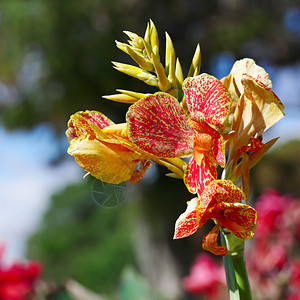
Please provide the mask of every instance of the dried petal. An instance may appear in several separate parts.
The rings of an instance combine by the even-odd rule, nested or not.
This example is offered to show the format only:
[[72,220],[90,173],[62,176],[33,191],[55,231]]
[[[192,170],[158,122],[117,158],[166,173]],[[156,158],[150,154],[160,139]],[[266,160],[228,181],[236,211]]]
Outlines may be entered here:
[[275,94],[275,93],[268,89],[258,81],[253,78],[249,76],[244,75],[242,81],[244,89],[246,104],[243,112],[243,116],[244,128],[249,124],[247,130],[247,134],[250,136],[260,135],[269,128],[282,118],[284,117],[283,111],[284,107],[280,100]]
[[212,230],[205,235],[203,239],[202,246],[203,249],[208,251],[214,254],[215,255],[220,255],[224,256],[228,254],[227,250],[225,246],[220,246],[217,244],[217,240],[219,233],[219,225],[215,225]]
[[131,177],[128,181],[134,184],[141,180],[147,170],[150,166],[152,162],[147,160],[147,161],[143,160],[145,161],[141,161],[138,169],[137,169],[132,173]]
[[236,61],[231,70],[230,74],[231,76],[226,77],[221,80],[230,92],[233,102],[237,103],[240,97],[243,93],[244,89],[241,82],[243,75],[249,75],[262,83],[267,89],[272,90],[272,84],[268,74],[263,68],[257,65],[254,60],[247,58]]

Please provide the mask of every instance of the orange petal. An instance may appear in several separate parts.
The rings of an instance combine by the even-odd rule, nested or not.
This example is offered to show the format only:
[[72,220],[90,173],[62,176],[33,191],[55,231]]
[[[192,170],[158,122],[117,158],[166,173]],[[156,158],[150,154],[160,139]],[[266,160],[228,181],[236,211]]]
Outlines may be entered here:
[[192,200],[188,202],[188,205],[186,211],[180,215],[176,222],[175,227],[174,239],[183,238],[191,235],[196,232],[198,228],[197,215],[196,209],[198,205],[199,201],[199,199],[197,198],[193,198]]
[[[217,129],[213,128],[212,126],[205,122],[201,121],[201,118],[199,114],[192,113],[189,122],[190,126],[196,130],[194,137],[194,144],[195,150],[209,151],[213,154],[210,156],[214,162],[217,162],[220,166],[225,167],[225,143],[224,139]],[[197,164],[200,164],[199,160]]]
[[217,244],[217,240],[219,233],[219,225],[215,225],[212,230],[205,235],[203,239],[202,246],[203,249],[208,251],[216,255],[220,255],[224,256],[228,254],[227,250],[225,246],[221,246]]
[[249,197],[251,188],[250,173],[250,169],[249,156],[245,153],[244,152],[242,156],[241,167],[242,189],[245,194],[245,198],[246,204]]

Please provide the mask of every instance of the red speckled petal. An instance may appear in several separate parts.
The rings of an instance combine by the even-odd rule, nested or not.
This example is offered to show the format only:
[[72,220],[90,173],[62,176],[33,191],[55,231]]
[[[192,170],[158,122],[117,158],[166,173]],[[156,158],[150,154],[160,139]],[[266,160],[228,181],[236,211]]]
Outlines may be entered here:
[[198,112],[192,112],[190,115],[189,121],[189,125],[194,129],[200,134],[205,133],[211,135],[213,139],[218,139],[220,135],[220,134],[217,128],[212,125],[207,123],[204,119],[203,114]]
[[190,112],[201,112],[204,116],[204,120],[208,123],[213,125],[222,130],[222,125],[226,119],[230,111],[231,103],[231,98],[229,93],[227,90],[219,80],[212,76],[207,74],[202,74],[195,77],[190,77],[185,80],[182,87],[185,95],[187,106]]
[[187,167],[184,174],[184,181],[188,189],[191,193],[201,195],[202,192],[211,181],[216,179],[217,177],[217,173],[216,169],[214,165],[209,158],[205,155],[204,155],[202,159],[202,161],[200,165],[197,163],[194,157],[192,158]]
[[217,218],[216,211],[211,211],[212,208],[219,203],[231,203],[240,202],[245,199],[244,193],[229,180],[214,180],[208,185],[202,194],[200,200],[200,204],[198,210],[199,226],[202,227],[207,220],[213,218]]
[[214,153],[214,157],[217,163],[223,168],[225,167],[226,160],[225,155],[225,142],[224,138],[220,135],[220,137],[218,140],[214,140],[212,147],[212,152]]
[[102,129],[106,127],[115,124],[111,120],[101,113],[96,111],[80,111],[70,117],[70,119],[68,123],[68,129],[66,132],[67,138],[68,136],[69,141],[76,137],[82,136],[83,135],[87,133],[93,136],[94,136],[96,132],[99,132],[99,129]]
[[195,198],[188,202],[188,205],[186,211],[180,215],[176,222],[175,227],[174,239],[183,238],[191,235],[196,232],[198,228],[197,215],[196,209],[199,202],[199,198]]
[[210,183],[210,184],[206,189],[201,198],[201,203],[206,203],[207,201],[215,203],[223,202],[230,203],[240,202],[245,199],[245,196],[241,189],[234,185],[232,181],[228,180],[215,180]]
[[153,95],[151,95],[140,100],[130,107],[127,114],[128,134],[132,142],[142,149],[159,157],[179,157],[191,155],[193,151],[193,134],[194,132],[188,124],[188,118],[176,99],[168,94],[159,92]]
[[95,124],[97,126],[101,129],[111,125],[114,125],[114,122],[101,113],[96,111],[86,111],[84,112],[78,112],[77,114],[84,118],[91,123]]
[[218,220],[223,226],[229,230],[235,235],[243,240],[247,240],[253,237],[255,228],[256,228],[256,224],[257,214],[255,209],[247,205],[239,203],[217,203],[212,210]]
[[203,239],[202,246],[203,249],[208,251],[214,254],[215,255],[219,255],[224,256],[228,254],[225,246],[220,246],[217,244],[217,240],[219,233],[219,225],[215,225],[212,230],[205,235]]
[[262,141],[258,139],[253,137],[250,137],[250,141],[249,141],[248,145],[244,146],[241,147],[236,150],[244,152],[249,152],[256,151],[260,149],[264,146],[264,143],[260,142]]

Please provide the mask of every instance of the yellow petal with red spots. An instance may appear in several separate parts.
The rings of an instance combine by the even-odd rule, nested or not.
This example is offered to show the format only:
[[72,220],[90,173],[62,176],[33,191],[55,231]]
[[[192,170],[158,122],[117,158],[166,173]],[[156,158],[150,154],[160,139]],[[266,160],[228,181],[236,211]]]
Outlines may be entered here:
[[128,133],[130,140],[141,149],[158,157],[181,157],[190,155],[193,151],[193,131],[188,124],[188,117],[176,99],[167,93],[160,92],[153,95],[150,95],[140,100],[129,108],[127,115]]
[[219,233],[219,229],[220,229],[219,225],[215,225],[213,229],[204,236],[202,243],[202,248],[214,254],[215,255],[219,255],[224,256],[228,254],[226,247],[218,245],[217,240]]
[[245,199],[245,194],[229,180],[212,180],[203,192],[200,198],[200,204],[197,209],[198,223],[199,221],[199,227],[202,227],[207,220],[214,218],[218,218],[218,216],[213,208],[219,203],[231,203],[240,202]]
[[[74,114],[71,118],[68,124],[69,127],[66,133],[70,142],[70,146],[68,150],[69,155],[73,155],[79,166],[96,178],[109,183],[117,184],[127,180],[135,183],[140,180],[151,163],[149,160],[156,158],[138,148],[130,142],[127,136],[127,124],[115,124],[101,113],[94,111],[86,111]],[[140,161],[140,168],[136,168]]]
[[217,173],[215,165],[213,163],[207,155],[203,155],[202,160],[200,166],[197,162],[194,157],[191,159],[185,171],[184,176],[184,182],[188,189],[191,193],[201,195],[202,192],[211,181],[216,179],[217,177]]
[[70,117],[68,124],[68,129],[66,132],[67,138],[68,136],[69,141],[77,137],[81,136],[85,134],[89,134],[95,136],[97,133],[100,134],[100,130],[115,123],[101,113],[96,111],[80,111]]
[[176,222],[175,227],[174,239],[177,239],[186,237],[191,235],[196,232],[199,226],[198,225],[197,218],[197,214],[196,210],[199,202],[199,198],[195,198],[188,202],[188,205],[186,211],[180,215]]
[[105,182],[117,184],[130,179],[139,161],[145,159],[142,155],[126,148],[119,142],[115,141],[114,143],[96,139],[91,139],[88,137],[83,138],[76,138],[70,141],[70,146],[68,150],[68,153],[73,156],[81,168],[88,172],[93,176]]
[[256,228],[256,224],[257,214],[255,209],[245,204],[237,203],[226,203],[222,202],[224,203],[219,203],[213,207],[212,212],[216,217],[223,227],[227,228],[231,232],[238,237],[244,240],[247,240],[253,237],[255,228]]
[[186,79],[183,83],[182,87],[184,92],[185,97],[187,106],[190,113],[195,112],[201,112],[205,118],[202,120],[217,127],[218,129],[223,130],[223,125],[230,111],[231,103],[231,98],[229,93],[227,90],[219,80],[212,76],[207,74],[202,74],[195,77],[190,77]]

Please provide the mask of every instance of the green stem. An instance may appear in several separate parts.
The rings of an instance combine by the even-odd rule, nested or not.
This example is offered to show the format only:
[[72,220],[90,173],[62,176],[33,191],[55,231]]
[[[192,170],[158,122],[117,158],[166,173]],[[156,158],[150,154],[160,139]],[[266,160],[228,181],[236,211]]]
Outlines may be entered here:
[[221,238],[222,244],[226,246],[228,250],[229,254],[223,257],[224,264],[228,289],[230,300],[252,300],[251,290],[247,274],[244,252],[244,241],[238,238],[232,234],[227,232],[221,231]]

